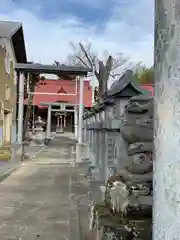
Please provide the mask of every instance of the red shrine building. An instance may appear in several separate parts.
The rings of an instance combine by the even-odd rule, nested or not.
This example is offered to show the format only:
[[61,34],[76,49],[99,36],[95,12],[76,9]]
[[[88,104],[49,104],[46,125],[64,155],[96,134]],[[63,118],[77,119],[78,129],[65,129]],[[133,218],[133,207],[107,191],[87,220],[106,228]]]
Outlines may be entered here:
[[[42,103],[64,103],[69,106],[66,106],[66,109],[73,110],[75,105],[79,103],[79,86],[76,82],[76,80],[68,81],[70,80],[41,80],[35,88],[35,93],[33,99],[33,106],[31,120],[33,121],[35,120],[37,116],[41,116],[44,121],[47,121],[48,107],[49,106],[42,106]],[[84,105],[87,109],[92,107],[92,89],[90,85],[90,82],[85,80],[84,83]],[[73,130],[74,122],[74,112],[73,112],[68,111],[66,115],[66,119],[65,120],[63,116],[63,125],[66,125],[65,131],[75,131]],[[53,109],[57,109],[57,106],[52,106],[51,123],[51,131],[55,131],[57,122],[57,118],[56,113]],[[27,103],[27,98],[24,103],[26,109]]]
[[154,85],[152,84],[144,84],[142,85],[141,86],[141,87],[147,90],[151,93],[151,96],[154,96]]
[[[35,91],[36,93],[33,99],[33,105],[34,105],[41,109],[46,107],[41,106],[39,105],[43,102],[62,102],[75,104],[79,102],[79,87],[77,84],[77,95],[69,95],[71,94],[75,94],[76,92],[76,81],[62,80],[44,80],[39,82],[38,86],[36,86]],[[89,83],[89,81],[84,81],[84,104],[86,108],[90,108],[92,105],[92,89]],[[53,93],[58,95],[49,95],[48,93]],[[48,94],[40,94],[42,93],[46,93]],[[60,94],[64,94],[65,95],[60,95]]]

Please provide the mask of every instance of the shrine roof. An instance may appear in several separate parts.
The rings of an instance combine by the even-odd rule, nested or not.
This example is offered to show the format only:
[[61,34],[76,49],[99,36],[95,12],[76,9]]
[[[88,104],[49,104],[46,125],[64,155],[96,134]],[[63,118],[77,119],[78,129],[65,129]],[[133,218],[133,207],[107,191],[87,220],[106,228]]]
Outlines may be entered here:
[[[127,91],[131,89],[140,94],[146,95],[150,95],[151,93],[147,89],[143,87],[139,84],[137,82],[132,71],[131,70],[127,70],[117,81],[113,83],[111,87],[107,93],[107,96],[112,97],[114,97],[118,95],[119,97],[123,96],[122,97],[128,96],[129,97],[134,95],[132,91]],[[123,93],[126,89],[126,93],[124,95]]]
[[[78,103],[79,97],[79,92],[77,92],[77,95],[57,95],[49,94],[47,93],[51,93],[58,94],[56,93],[69,94],[75,94],[76,85],[76,81],[62,80],[44,80],[39,82],[38,86],[35,87],[35,92],[38,93],[43,93],[41,94],[35,94],[33,98],[33,105],[37,106],[40,108],[47,108],[46,106],[42,106],[40,105],[44,102],[45,103],[50,102],[48,103],[65,102],[70,104],[74,104]],[[84,81],[84,103],[85,107],[91,107],[92,105],[92,89],[89,83],[89,81]],[[27,106],[27,98],[24,102]]]

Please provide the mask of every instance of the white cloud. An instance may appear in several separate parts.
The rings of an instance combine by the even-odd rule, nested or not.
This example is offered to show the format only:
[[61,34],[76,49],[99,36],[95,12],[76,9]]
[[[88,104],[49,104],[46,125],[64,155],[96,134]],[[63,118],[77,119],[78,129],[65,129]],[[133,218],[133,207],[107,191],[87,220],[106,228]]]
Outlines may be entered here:
[[105,50],[108,50],[113,53],[118,52],[123,52],[126,56],[126,54],[134,60],[143,62],[149,66],[153,64],[153,34],[149,32],[137,25],[134,25],[118,17],[118,11],[116,8],[115,14],[105,25],[103,31],[96,26],[90,26],[78,19],[74,17],[59,16],[59,19],[47,20],[41,19],[26,10],[20,9],[14,9],[8,14],[0,14],[0,20],[10,20],[23,22],[24,33],[26,42],[28,60],[38,62],[51,64],[55,60],[61,61],[65,60],[67,55],[72,50],[69,45],[69,42],[85,41],[89,40],[93,42],[93,46],[96,52],[101,52]]

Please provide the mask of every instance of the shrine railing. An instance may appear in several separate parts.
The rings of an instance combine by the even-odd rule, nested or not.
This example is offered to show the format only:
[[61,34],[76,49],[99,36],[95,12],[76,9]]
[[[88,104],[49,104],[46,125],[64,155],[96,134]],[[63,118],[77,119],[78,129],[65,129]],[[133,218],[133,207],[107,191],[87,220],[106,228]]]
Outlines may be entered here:
[[[124,98],[120,107],[120,101],[114,101],[110,100],[102,103],[95,107],[89,112],[84,114],[83,127],[83,142],[86,146],[87,151],[87,155],[91,164],[92,170],[92,177],[98,180],[102,181],[106,181],[110,175],[117,171],[123,164],[124,154],[126,154],[125,146],[125,142],[121,137],[119,125],[121,120],[121,113],[123,112],[125,104],[124,103]],[[125,100],[128,101],[128,99]]]
[[121,120],[124,113],[125,107],[128,103],[129,99],[134,96],[141,95],[148,96],[152,94],[140,86],[137,82],[136,78],[131,70],[127,70],[111,87],[104,95],[105,96],[103,100],[95,105],[90,111],[84,113],[83,120],[84,118],[83,127],[83,141],[87,148],[87,154],[90,161],[92,165],[93,171],[96,172],[96,177],[100,178],[101,180],[106,181],[109,175],[115,171],[119,170],[125,164],[127,151],[127,147],[125,142],[121,136],[120,127]]

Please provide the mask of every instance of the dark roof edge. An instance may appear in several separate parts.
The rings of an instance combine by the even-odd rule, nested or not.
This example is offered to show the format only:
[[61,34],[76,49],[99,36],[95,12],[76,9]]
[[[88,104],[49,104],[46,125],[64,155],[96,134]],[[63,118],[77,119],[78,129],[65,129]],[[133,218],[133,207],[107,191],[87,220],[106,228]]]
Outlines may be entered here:
[[[110,88],[107,92],[108,97],[114,97],[120,93],[130,84],[135,88],[135,90],[142,94],[147,95],[151,95],[150,91],[147,90],[141,87],[142,86],[138,83],[137,82],[134,75],[133,76],[133,71],[131,70],[127,70],[120,78],[118,81],[124,77],[125,77],[125,82],[123,88],[118,92],[113,92]],[[109,95],[108,93],[109,91]]]
[[19,23],[19,26],[11,33],[10,38],[7,39],[10,39],[11,43],[12,43],[15,54],[16,56],[16,53],[17,49],[16,51],[15,47],[13,43],[13,39],[15,35],[16,34],[20,34],[22,37],[23,44],[21,44],[21,51],[23,47],[24,57],[23,64],[24,62],[27,63],[27,56],[26,47],[24,35],[23,27],[22,23]]
[[145,95],[150,95],[151,94],[150,91],[147,90],[141,87],[141,86],[136,80],[132,70],[129,70],[128,73],[127,78],[129,74],[132,78],[129,78],[128,84],[126,85],[131,84],[132,84],[132,85],[136,90]]
[[140,84],[136,83],[136,81],[132,81],[131,83],[136,90],[143,94],[149,96],[147,95],[151,95],[151,92],[143,88],[142,88]]
[[24,72],[29,70],[30,71],[42,71],[43,73],[43,70],[48,71],[64,71],[68,72],[68,71],[72,72],[87,73],[93,71],[89,68],[73,66],[66,66],[62,65],[58,66],[51,65],[35,64],[31,63],[33,64],[26,63],[28,64],[21,63],[18,63],[15,65],[15,69],[20,71],[24,71]]
[[21,22],[21,26],[18,30],[20,30],[21,27],[22,30],[22,35],[24,44],[25,54],[26,64],[27,62],[27,55],[26,48],[26,44],[24,36],[24,32],[22,23]]

